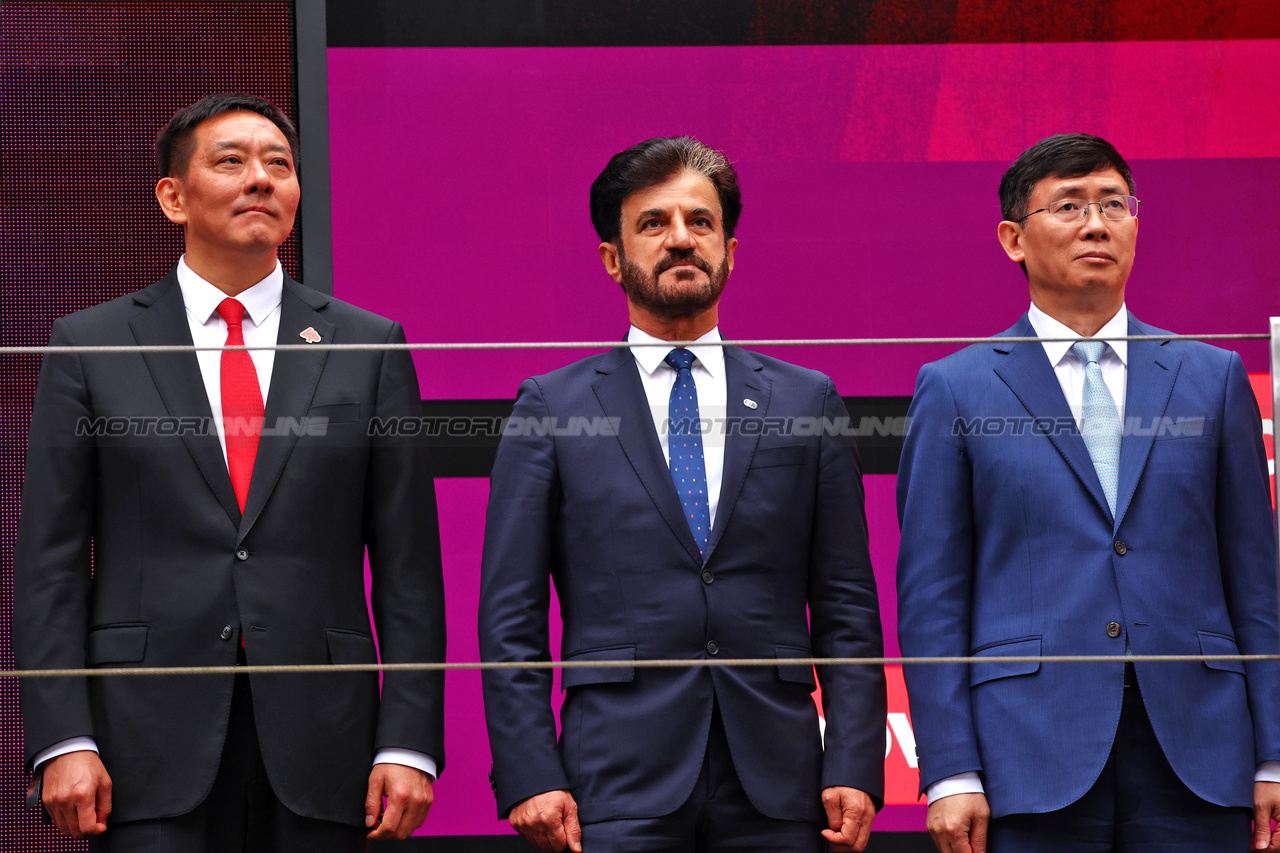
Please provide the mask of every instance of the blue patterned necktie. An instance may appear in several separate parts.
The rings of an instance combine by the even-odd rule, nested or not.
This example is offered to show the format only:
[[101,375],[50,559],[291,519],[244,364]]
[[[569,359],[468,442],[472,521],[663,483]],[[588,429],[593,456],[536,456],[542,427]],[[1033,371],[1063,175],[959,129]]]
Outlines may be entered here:
[[1101,341],[1082,341],[1072,345],[1071,350],[1085,367],[1081,423],[1082,436],[1095,468],[1114,518],[1116,507],[1118,483],[1118,469],[1122,430],[1117,408],[1112,395],[1104,380],[1099,362],[1107,345]]
[[710,518],[707,497],[707,487],[696,386],[690,370],[695,356],[685,348],[675,348],[664,359],[678,373],[670,395],[668,437],[670,470],[685,516],[701,553],[705,554],[709,536]]

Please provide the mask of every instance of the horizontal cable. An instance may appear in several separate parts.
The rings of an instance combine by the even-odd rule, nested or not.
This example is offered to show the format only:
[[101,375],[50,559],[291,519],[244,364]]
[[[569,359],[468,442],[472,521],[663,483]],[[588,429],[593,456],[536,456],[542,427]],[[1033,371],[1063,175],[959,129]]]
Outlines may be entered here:
[[1032,656],[799,658],[654,659],[642,660],[444,662],[363,664],[250,665],[0,670],[0,677],[32,678],[55,677],[235,674],[432,671],[470,670],[722,667],[888,665],[1007,663],[1247,662],[1280,661],[1280,654],[1194,655],[1054,655]]
[[1244,334],[1153,335],[1104,336],[1092,338],[1066,337],[929,337],[801,339],[754,339],[711,341],[668,341],[646,342],[611,341],[541,342],[509,342],[290,344],[238,346],[150,345],[74,346],[0,346],[0,355],[202,352],[209,351],[388,351],[580,349],[692,346],[817,346],[918,345],[951,344],[1075,342],[1082,340],[1139,342],[1144,341],[1212,340],[1223,341],[1270,340],[1268,333]]

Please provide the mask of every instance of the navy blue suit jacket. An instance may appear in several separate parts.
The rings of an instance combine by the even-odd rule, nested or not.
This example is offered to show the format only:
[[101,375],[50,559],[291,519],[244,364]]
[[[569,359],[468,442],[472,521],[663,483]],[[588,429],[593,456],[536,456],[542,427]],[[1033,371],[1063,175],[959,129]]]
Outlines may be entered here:
[[[567,660],[778,658],[777,667],[581,668],[564,671],[560,740],[550,705],[551,673],[545,669],[487,671],[484,676],[486,714],[494,759],[493,778],[500,816],[531,795],[555,789],[572,791],[584,822],[668,814],[688,799],[703,763],[713,705],[718,703],[737,771],[752,803],[767,816],[821,821],[820,790],[833,785],[853,786],[882,801],[886,689],[880,666],[833,667],[820,672],[827,724],[824,755],[813,698],[814,668],[781,661],[816,656],[880,656],[882,643],[875,585],[868,552],[859,460],[851,436],[824,433],[821,420],[848,417],[841,400],[827,376],[729,346],[725,349],[729,418],[738,427],[726,440],[722,491],[704,565],[679,504],[632,353],[623,347],[524,382],[493,470],[485,541],[480,612],[480,646],[485,661],[548,661],[549,578],[554,580],[563,619],[562,657]],[[616,435],[549,435],[536,424],[568,427],[571,419],[616,419]]]
[[[1277,646],[1276,552],[1259,412],[1238,355],[1196,341],[1129,343],[1125,415],[1115,520],[1056,377],[1040,343],[979,344],[920,371],[899,478],[899,510],[903,533],[898,568],[900,640],[905,656],[1109,655],[1132,654],[1275,653]],[[922,665],[905,669],[924,787],[959,772],[980,770],[993,814],[1054,811],[1080,798],[1098,776],[1114,740],[1123,694],[1123,663],[977,663],[967,666]],[[1275,663],[1136,663],[1142,697],[1158,739],[1175,773],[1204,800],[1227,806],[1251,806],[1255,762],[1280,758],[1280,681]],[[1168,334],[1130,318],[1129,334]],[[1035,336],[1026,316],[1004,335]]]

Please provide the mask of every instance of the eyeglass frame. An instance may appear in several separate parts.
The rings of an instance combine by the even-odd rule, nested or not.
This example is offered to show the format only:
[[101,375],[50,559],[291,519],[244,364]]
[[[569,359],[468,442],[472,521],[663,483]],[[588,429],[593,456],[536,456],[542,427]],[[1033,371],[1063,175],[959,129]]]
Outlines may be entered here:
[[[1027,213],[1017,221],[1023,226],[1029,217],[1037,213],[1050,211],[1053,204],[1058,204],[1066,202],[1077,202],[1081,204],[1083,212],[1079,222],[1087,221],[1089,208],[1095,205],[1099,207],[1100,217],[1109,221],[1118,222],[1137,218],[1137,209],[1143,202],[1135,196],[1124,194],[1112,194],[1093,202],[1080,199],[1063,198],[1053,202],[1048,206]],[[1102,202],[1114,198],[1120,198],[1133,199],[1135,206],[1134,212],[1118,219],[1107,216],[1102,207]],[[1076,224],[1071,221],[1059,224]]]

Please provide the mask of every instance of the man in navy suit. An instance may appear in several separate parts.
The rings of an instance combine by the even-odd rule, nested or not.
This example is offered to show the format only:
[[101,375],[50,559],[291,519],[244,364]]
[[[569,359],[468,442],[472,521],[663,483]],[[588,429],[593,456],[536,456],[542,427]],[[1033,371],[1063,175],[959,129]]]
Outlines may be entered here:
[[[553,681],[549,669],[497,669],[484,674],[486,713],[494,760],[491,776],[501,815],[542,850],[819,850],[825,837],[836,850],[863,850],[883,791],[885,683],[879,666],[823,667],[820,672],[826,722],[824,751],[814,702],[814,667],[787,659],[879,656],[883,650],[876,592],[868,551],[860,468],[842,400],[827,376],[719,343],[717,304],[733,265],[741,197],[735,172],[723,154],[689,137],[652,138],[615,156],[591,187],[591,209],[604,268],[626,291],[632,344],[523,382],[494,466],[485,540],[479,626],[482,656],[489,661],[548,661],[549,580],[554,581],[563,620],[562,659],[573,662],[600,661],[614,666],[565,669],[560,742],[549,700]],[[647,659],[718,660],[776,657],[777,666],[645,668],[626,664]]]
[[[899,477],[899,631],[905,656],[975,656],[972,665],[919,665],[905,670],[931,832],[941,851],[1145,850],[1241,851],[1250,845],[1250,817],[1256,820],[1253,848],[1280,848],[1269,821],[1280,814],[1280,682],[1275,663],[1225,661],[1098,663],[982,662],[985,656],[1275,654],[1277,647],[1276,555],[1259,412],[1238,355],[1191,340],[1117,341],[1115,336],[1168,334],[1138,321],[1125,308],[1125,287],[1135,255],[1138,204],[1129,167],[1112,145],[1094,136],[1073,134],[1049,137],[1024,152],[1002,178],[999,238],[1008,256],[1024,268],[1032,307],[1004,336],[1091,340],[975,345],[920,370]],[[1205,201],[1187,190],[1186,216]]]

